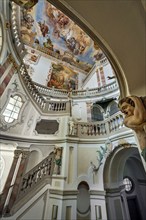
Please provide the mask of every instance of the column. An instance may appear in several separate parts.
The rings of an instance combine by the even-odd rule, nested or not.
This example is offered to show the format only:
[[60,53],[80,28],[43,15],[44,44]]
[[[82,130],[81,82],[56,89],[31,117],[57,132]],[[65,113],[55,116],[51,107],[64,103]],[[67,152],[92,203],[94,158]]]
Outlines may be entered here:
[[6,208],[6,213],[9,213],[18,195],[19,191],[19,190],[21,187],[21,181],[23,177],[26,167],[28,160],[28,156],[30,152],[28,151],[22,151],[22,155],[20,164],[18,170],[15,180],[13,189],[12,190],[12,191],[9,202],[8,203],[7,210]]
[[14,153],[14,157],[11,168],[10,169],[9,174],[6,181],[3,192],[0,197],[0,215],[2,215],[4,207],[9,191],[9,190],[11,186],[12,181],[15,171],[18,160],[21,153],[21,150],[15,150]]

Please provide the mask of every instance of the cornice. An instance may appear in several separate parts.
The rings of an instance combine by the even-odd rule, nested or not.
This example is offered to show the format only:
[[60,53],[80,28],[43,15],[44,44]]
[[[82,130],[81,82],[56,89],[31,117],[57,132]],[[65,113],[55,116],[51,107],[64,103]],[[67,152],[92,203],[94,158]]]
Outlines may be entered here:
[[78,194],[78,190],[59,190],[51,189],[49,190],[50,194],[65,196],[70,196],[77,195]]

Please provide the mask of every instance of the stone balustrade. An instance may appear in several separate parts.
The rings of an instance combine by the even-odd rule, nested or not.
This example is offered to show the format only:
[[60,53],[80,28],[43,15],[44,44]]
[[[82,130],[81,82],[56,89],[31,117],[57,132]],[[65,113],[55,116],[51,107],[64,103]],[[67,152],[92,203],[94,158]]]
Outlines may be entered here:
[[117,112],[117,113],[113,115],[107,120],[109,132],[110,133],[114,132],[122,128],[123,127],[125,127],[123,123],[124,117],[122,113],[121,112]]
[[104,122],[92,122],[94,123],[90,122],[91,123],[87,122],[81,122],[77,123],[77,129],[74,130],[77,131],[76,134],[78,137],[83,138],[96,138],[100,136],[105,136],[107,134],[107,130],[106,125]]
[[69,92],[66,90],[57,89],[53,87],[51,88],[43,86],[37,83],[33,82],[38,91],[43,95],[46,96],[62,98],[67,98],[69,97],[73,99],[80,98],[85,98],[92,97],[90,98],[97,96],[95,97],[99,97],[104,94],[104,95],[109,94],[109,90],[112,98],[112,90],[113,92],[117,90],[118,92],[118,85],[116,81],[113,82],[108,84],[102,87],[95,88],[91,89],[73,90]]
[[70,104],[69,100],[65,101],[53,101],[45,99],[40,93],[28,74],[26,69],[24,65],[21,65],[20,70],[20,75],[21,80],[25,86],[25,87],[29,93],[29,94],[32,98],[33,102],[38,106],[42,113],[49,114],[49,113],[52,114],[52,113],[55,114],[61,113],[70,114]]
[[105,137],[112,134],[113,132],[120,131],[118,130],[124,127],[125,130],[125,126],[123,124],[123,115],[120,111],[115,114],[107,118],[103,121],[91,122],[78,122],[74,123],[74,125],[72,134],[69,134],[69,129],[68,132],[69,136],[83,138],[91,139],[95,139],[99,137]]
[[53,87],[49,87],[43,86],[37,83],[33,82],[38,91],[43,95],[52,97],[67,98],[68,98],[68,91],[66,90],[61,89],[57,89]]
[[18,26],[19,21],[18,23],[19,19],[19,9],[17,5],[13,2],[11,4],[12,9],[11,18],[11,23],[6,25],[9,25],[7,26],[11,25],[12,30],[11,35],[12,33],[14,43],[16,47],[16,49],[19,55],[22,59],[24,57],[24,53],[25,51],[23,43],[21,41],[19,30],[19,24]]
[[51,183],[51,179],[53,172],[55,163],[54,162],[54,153],[52,153],[42,161],[32,169],[23,176],[22,181],[20,188],[19,194],[18,195],[18,199],[21,198],[29,192],[35,188],[33,187],[37,187],[39,183],[45,181],[43,180],[48,179],[49,183]]

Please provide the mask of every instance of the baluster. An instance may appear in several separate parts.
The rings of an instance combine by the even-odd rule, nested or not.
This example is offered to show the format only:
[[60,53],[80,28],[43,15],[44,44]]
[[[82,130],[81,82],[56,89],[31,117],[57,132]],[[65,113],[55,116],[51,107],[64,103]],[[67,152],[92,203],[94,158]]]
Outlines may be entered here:
[[111,129],[111,121],[108,121],[108,127],[110,134],[112,130]]
[[64,107],[63,109],[65,112],[66,108],[66,103],[64,103]]
[[124,120],[122,115],[120,115],[120,121],[121,127],[124,127],[123,120]]
[[106,134],[106,130],[105,123],[101,126],[103,126],[103,134]]
[[112,127],[112,131],[114,131],[115,127],[114,123],[114,119],[111,120]]
[[95,137],[96,136],[97,128],[96,130],[96,125],[94,123],[93,128]]
[[28,186],[27,182],[27,178],[23,178],[22,185],[21,189],[19,190],[24,191],[25,191],[25,190],[27,187]]
[[31,187],[32,181],[32,176],[33,175],[29,174],[28,179],[28,183],[29,189]]
[[116,118],[114,118],[115,132],[117,130],[118,126]]
[[45,163],[43,163],[42,166],[42,172],[44,176],[46,173],[45,167]]
[[100,135],[100,127],[97,123],[97,127],[98,135]]
[[40,180],[42,175],[41,172],[41,168],[39,166],[38,173],[38,177]]

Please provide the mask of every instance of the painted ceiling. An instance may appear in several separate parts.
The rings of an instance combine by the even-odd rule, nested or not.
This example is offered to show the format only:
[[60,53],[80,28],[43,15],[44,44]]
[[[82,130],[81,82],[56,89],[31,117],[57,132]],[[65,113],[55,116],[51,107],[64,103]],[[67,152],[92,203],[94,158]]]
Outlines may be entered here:
[[70,64],[79,68],[84,71],[89,72],[95,63],[95,61],[103,58],[104,54],[95,42],[77,25],[68,17],[55,7],[45,0],[39,0],[37,4],[33,7],[29,9],[21,8],[21,26],[20,30],[23,43],[54,57],[60,60],[70,63]]

